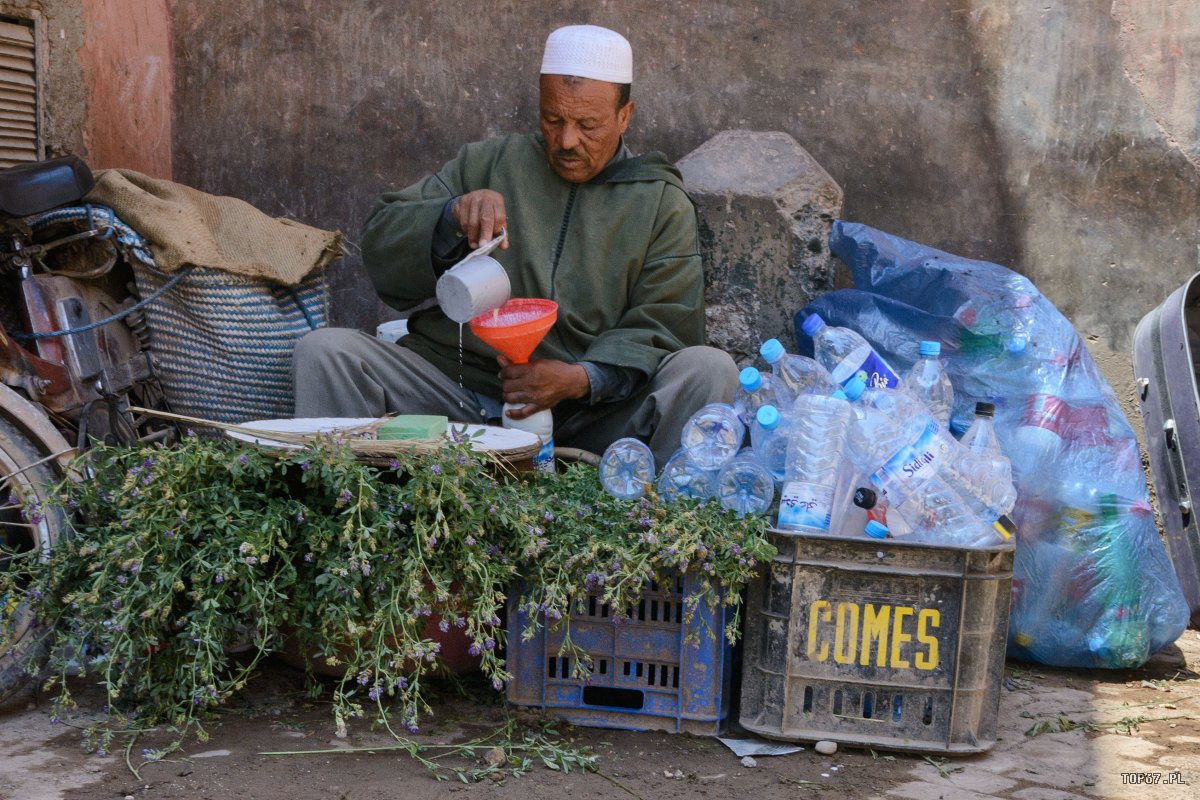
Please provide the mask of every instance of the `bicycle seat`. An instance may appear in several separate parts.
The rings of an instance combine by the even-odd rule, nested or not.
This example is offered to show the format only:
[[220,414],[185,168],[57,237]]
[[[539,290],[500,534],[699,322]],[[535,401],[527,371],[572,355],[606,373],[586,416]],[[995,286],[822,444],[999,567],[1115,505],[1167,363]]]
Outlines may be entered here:
[[0,211],[11,216],[21,217],[46,211],[61,205],[77,202],[93,188],[95,181],[91,171],[81,159],[72,154],[45,161],[20,165],[0,170]]

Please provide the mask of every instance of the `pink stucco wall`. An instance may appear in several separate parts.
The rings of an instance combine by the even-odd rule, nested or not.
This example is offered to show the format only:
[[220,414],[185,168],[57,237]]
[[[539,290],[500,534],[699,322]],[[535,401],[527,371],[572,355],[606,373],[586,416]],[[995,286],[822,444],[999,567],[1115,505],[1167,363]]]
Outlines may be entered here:
[[172,178],[172,94],[173,74],[170,21],[167,0],[91,0],[82,4],[85,27],[83,44],[79,53],[86,89],[88,109],[83,135],[85,158],[92,168],[128,168],[160,178]]

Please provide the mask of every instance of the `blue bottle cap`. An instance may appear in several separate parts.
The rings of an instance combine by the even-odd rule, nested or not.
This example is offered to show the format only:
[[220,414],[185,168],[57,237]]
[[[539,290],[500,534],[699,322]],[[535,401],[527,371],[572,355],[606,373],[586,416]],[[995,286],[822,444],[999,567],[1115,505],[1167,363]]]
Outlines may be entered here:
[[751,367],[745,367],[739,374],[739,382],[743,389],[750,391],[755,391],[761,386],[762,382],[761,375],[758,369]]
[[824,320],[817,314],[813,313],[806,317],[801,326],[803,332],[810,337],[818,330],[825,325]]
[[836,389],[831,393],[830,397],[835,399],[844,400],[848,401],[849,399],[846,393],[841,389]]
[[770,404],[765,404],[759,408],[756,414],[757,423],[767,430],[772,430],[777,427],[780,421],[780,415],[776,407]]
[[784,354],[784,347],[778,339],[772,338],[762,343],[759,353],[768,364],[773,364],[781,358]]
[[940,342],[934,341],[919,341],[919,355],[922,357],[937,357],[940,353]]
[[1026,338],[1019,336],[1014,336],[1008,340],[1006,347],[1007,351],[1011,354],[1016,355],[1023,353],[1026,349],[1028,343]]
[[857,401],[866,388],[866,382],[864,377],[864,373],[860,372],[844,384],[842,391],[849,400],[853,401]]
[[887,526],[875,520],[871,520],[866,523],[864,533],[868,536],[877,539],[886,539],[890,531]]

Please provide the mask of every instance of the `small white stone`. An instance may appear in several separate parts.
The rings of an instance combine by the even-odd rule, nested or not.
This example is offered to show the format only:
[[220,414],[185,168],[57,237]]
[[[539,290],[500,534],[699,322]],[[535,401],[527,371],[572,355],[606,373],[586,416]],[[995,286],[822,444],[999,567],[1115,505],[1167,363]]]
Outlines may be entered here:
[[741,765],[746,768],[754,768],[757,766],[757,762],[752,756],[746,756],[741,759]]
[[814,746],[815,752],[825,755],[831,755],[837,752],[837,745],[835,742],[828,740],[821,740]]

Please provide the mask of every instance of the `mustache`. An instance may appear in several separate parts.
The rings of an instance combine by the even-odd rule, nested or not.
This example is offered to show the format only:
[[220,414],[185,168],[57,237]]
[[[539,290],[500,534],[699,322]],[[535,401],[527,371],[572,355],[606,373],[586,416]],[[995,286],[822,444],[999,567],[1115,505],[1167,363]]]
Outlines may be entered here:
[[582,153],[576,149],[571,149],[569,150],[560,148],[555,150],[555,157],[560,159],[565,158],[578,158],[582,156]]

